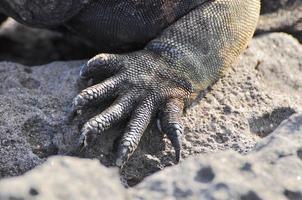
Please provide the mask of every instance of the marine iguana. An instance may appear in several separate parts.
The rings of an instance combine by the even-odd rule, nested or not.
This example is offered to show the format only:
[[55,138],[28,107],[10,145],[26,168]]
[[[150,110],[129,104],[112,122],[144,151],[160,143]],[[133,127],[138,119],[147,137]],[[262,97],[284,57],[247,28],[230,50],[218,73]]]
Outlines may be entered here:
[[191,97],[198,91],[205,89],[219,79],[227,67],[231,66],[246,47],[255,30],[259,15],[260,5],[260,0],[117,0],[15,0],[0,0],[0,13],[12,17],[23,24],[35,27],[54,29],[62,26],[67,30],[93,42],[102,53],[89,60],[81,69],[80,80],[97,80],[102,75],[106,75],[108,78],[91,87],[86,88],[75,97],[73,103],[73,109],[75,113],[83,110],[93,103],[100,103],[107,99],[114,99],[112,105],[88,121],[82,128],[80,139],[80,144],[86,145],[98,134],[118,123],[122,120],[129,119],[126,129],[119,146],[116,164],[120,167],[124,165],[135,150],[147,126],[153,117],[157,114],[160,121],[162,131],[169,137],[176,153],[176,161],[180,160],[181,138],[184,130],[180,120],[183,110],[185,100]]

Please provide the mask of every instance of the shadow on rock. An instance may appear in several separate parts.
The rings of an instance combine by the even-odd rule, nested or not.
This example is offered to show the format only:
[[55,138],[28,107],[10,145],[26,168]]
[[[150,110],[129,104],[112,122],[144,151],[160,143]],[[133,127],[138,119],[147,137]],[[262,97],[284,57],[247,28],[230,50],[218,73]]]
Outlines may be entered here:
[[290,108],[276,108],[270,113],[266,113],[259,117],[249,119],[249,124],[251,132],[256,134],[262,138],[265,137],[271,133],[280,125],[282,121],[289,118],[290,116],[296,112],[294,109]]

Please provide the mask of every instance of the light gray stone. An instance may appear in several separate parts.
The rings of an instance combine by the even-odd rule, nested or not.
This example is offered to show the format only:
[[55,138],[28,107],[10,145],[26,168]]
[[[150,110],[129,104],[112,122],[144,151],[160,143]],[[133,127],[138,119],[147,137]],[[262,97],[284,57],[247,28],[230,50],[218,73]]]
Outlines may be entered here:
[[79,200],[94,199],[123,200],[128,199],[125,188],[120,183],[117,169],[109,169],[101,165],[98,160],[80,159],[69,157],[56,156],[49,159],[42,165],[20,177],[9,178],[1,181],[0,184],[0,199],[3,200],[22,199],[61,200],[75,199]]
[[168,168],[147,178],[141,183],[134,188],[131,192],[136,197],[133,199],[142,199],[146,200],[151,199],[217,199],[221,200],[236,199],[247,200],[274,199],[287,200],[302,199],[302,112],[283,122],[271,135],[261,141],[253,151],[244,156],[232,151],[223,152],[199,155],[188,159],[179,165]]
[[136,199],[140,200],[157,199],[169,200],[176,199],[201,199],[210,200],[214,199],[225,200],[239,199],[244,200],[268,200],[272,199],[281,200],[293,200],[302,199],[302,112],[287,119],[271,134],[256,145],[255,149],[245,155],[240,154],[234,151],[229,151],[210,153],[192,157],[175,166],[167,168],[147,178],[137,186],[127,190],[120,183],[117,168],[109,169],[101,165],[98,160],[83,159],[61,156],[51,157],[45,163],[22,176],[4,179],[0,181],[0,200],[22,199],[26,200],[37,199],[88,199]]
[[261,0],[261,15],[257,29],[258,33],[281,32],[285,32],[291,34],[292,34],[296,37],[302,42],[302,0]]

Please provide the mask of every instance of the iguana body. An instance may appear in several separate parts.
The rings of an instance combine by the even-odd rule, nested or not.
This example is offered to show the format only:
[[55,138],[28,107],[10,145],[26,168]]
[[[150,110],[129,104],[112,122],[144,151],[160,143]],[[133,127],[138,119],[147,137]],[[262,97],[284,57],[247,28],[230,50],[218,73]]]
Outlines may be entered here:
[[80,141],[86,145],[96,133],[101,133],[123,119],[130,119],[119,147],[117,163],[120,166],[124,164],[135,150],[143,133],[153,116],[159,112],[162,130],[167,134],[176,150],[178,160],[180,156],[180,140],[183,130],[179,119],[182,113],[184,99],[193,93],[206,88],[217,80],[221,76],[224,69],[231,65],[245,48],[255,29],[258,20],[260,5],[259,0],[190,0],[186,1],[178,0],[119,0],[115,1],[107,0],[71,0],[67,1],[53,0],[1,0],[0,5],[0,11],[27,25],[49,28],[63,26],[70,31],[94,42],[102,52],[120,53],[122,54],[101,54],[90,60],[81,70],[80,79],[97,79],[104,74],[109,78],[98,84],[84,90],[74,99],[74,111],[79,111],[92,103],[97,103],[109,98],[115,99],[114,103],[99,115],[89,120],[83,127]]

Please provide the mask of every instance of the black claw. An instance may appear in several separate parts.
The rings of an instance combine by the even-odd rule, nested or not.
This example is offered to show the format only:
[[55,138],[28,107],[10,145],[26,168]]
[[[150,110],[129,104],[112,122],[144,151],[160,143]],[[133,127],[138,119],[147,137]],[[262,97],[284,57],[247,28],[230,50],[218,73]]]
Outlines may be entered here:
[[81,142],[83,146],[86,147],[95,139],[98,132],[97,124],[96,123],[94,124],[90,122],[92,121],[88,122],[87,122],[82,129],[81,134],[79,141],[79,145]]
[[182,133],[182,129],[179,124],[175,124],[175,125],[172,130],[171,128],[169,132],[168,130],[166,133],[175,151],[176,162],[178,163],[180,161],[181,157],[181,143]]
[[129,114],[135,105],[136,99],[135,91],[133,91],[123,96],[121,96],[117,99],[115,101],[111,106],[98,115],[89,120],[84,127],[88,126],[87,127],[94,130],[97,133],[101,133],[110,128],[121,120],[129,116]]
[[75,97],[72,104],[72,110],[73,112],[77,112],[77,110],[81,109],[84,105],[85,107],[85,103],[86,105],[88,101],[84,98],[83,97],[82,95],[79,95]]
[[67,124],[71,124],[73,120],[74,120],[77,115],[76,109],[75,111],[73,104],[70,110],[69,110],[65,119],[64,120],[65,123]]
[[183,102],[178,99],[171,99],[166,105],[166,106],[162,113],[161,118],[161,125],[162,131],[166,134],[172,145],[175,151],[175,158],[177,163],[180,161],[181,157],[181,140],[183,132],[183,128],[181,124],[180,118],[183,110]]
[[81,134],[81,135],[78,141],[75,146],[71,151],[67,153],[67,155],[72,156],[79,156],[79,153],[82,153],[86,146],[85,145],[85,135]]
[[83,80],[87,80],[87,78],[89,77],[85,76],[85,73],[87,68],[87,64],[86,64],[82,65],[82,66],[80,70],[79,78]]
[[77,148],[78,152],[82,152],[88,144],[87,143],[86,139],[85,134],[81,134],[81,135],[78,141]]
[[126,163],[130,156],[130,152],[131,152],[129,148],[129,146],[121,145],[120,144],[118,151],[117,155],[118,154],[116,161],[116,165],[119,167],[123,167],[125,163]]
[[95,70],[91,69],[93,67],[89,67],[89,62],[86,64],[85,64],[81,67],[79,76],[80,80],[82,80],[86,81],[91,78],[91,76],[89,72],[89,71],[93,71]]
[[85,147],[93,141],[96,136],[111,127],[122,119],[130,115],[129,114],[135,105],[134,103],[136,100],[137,96],[135,94],[138,92],[134,90],[133,91],[129,93],[126,95],[119,97],[110,107],[105,110],[100,114],[96,116],[91,119],[83,126],[82,131],[81,137],[79,141],[79,145],[77,146],[83,146],[83,148]]

